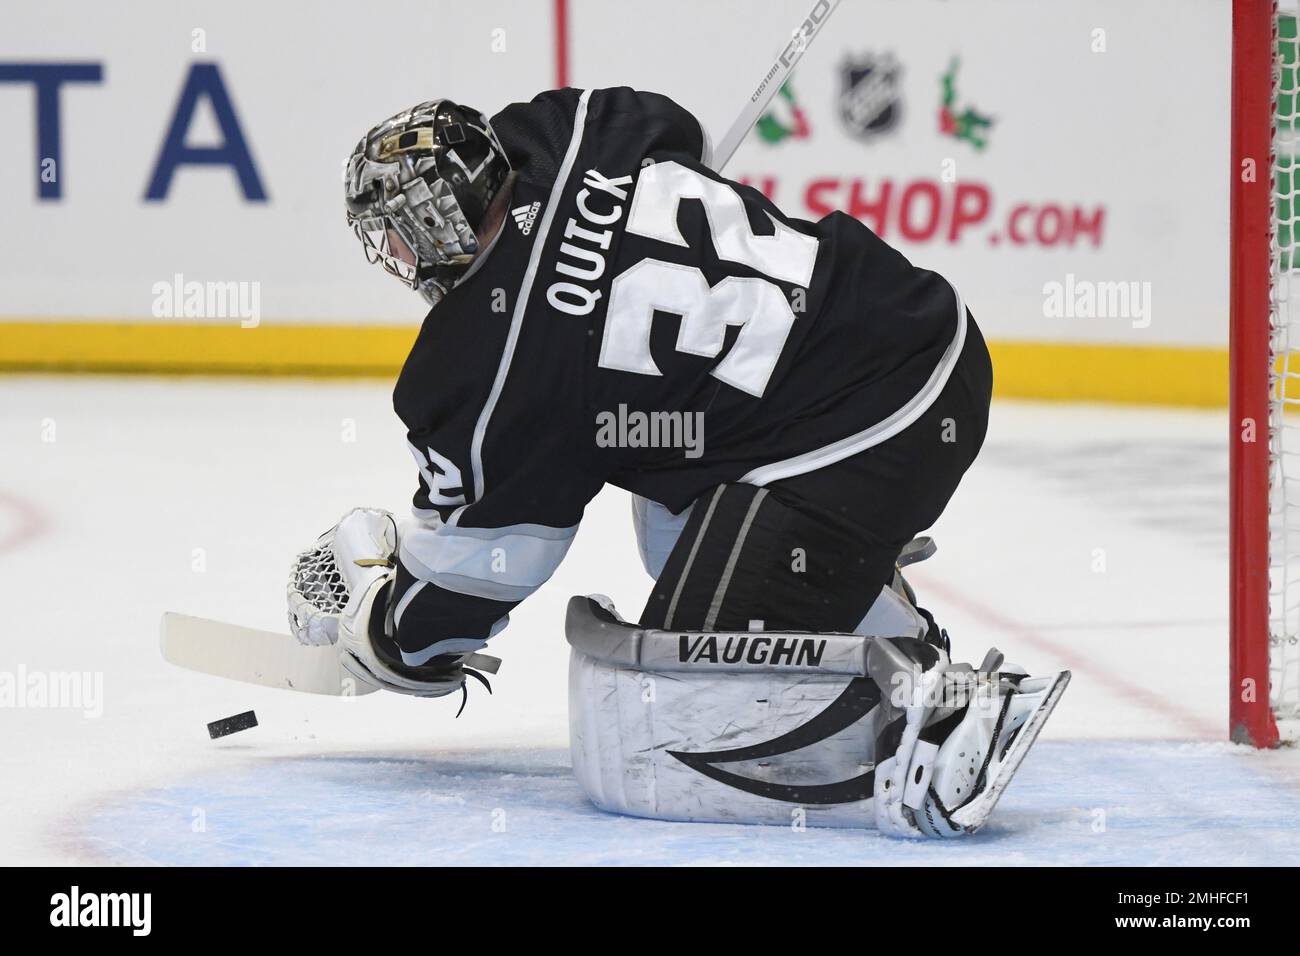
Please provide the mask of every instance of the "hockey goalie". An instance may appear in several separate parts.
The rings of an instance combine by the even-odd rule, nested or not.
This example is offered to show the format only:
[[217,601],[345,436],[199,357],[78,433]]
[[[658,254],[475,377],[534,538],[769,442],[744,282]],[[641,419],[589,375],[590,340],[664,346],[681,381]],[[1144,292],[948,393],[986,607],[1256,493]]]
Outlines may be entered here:
[[424,102],[373,127],[357,146],[345,170],[347,219],[368,257],[432,305],[393,393],[419,476],[411,518],[357,508],[298,559],[289,587],[291,629],[301,643],[337,645],[343,667],[364,684],[419,697],[461,692],[497,663],[482,650],[563,560],[588,503],[606,483],[633,494],[633,537],[655,586],[634,622],[598,596],[573,598],[569,610],[571,736],[575,774],[592,800],[608,810],[659,818],[872,826],[897,835],[959,836],[981,826],[1063,690],[1068,673],[1032,678],[991,651],[977,667],[951,662],[948,638],[903,578],[902,569],[934,548],[916,534],[936,522],[985,439],[993,371],[980,331],[958,292],[939,274],[915,267],[858,221],[838,211],[815,223],[788,217],[760,192],[712,171],[708,138],[693,115],[661,94],[615,89],[549,91],[491,117],[447,100]]

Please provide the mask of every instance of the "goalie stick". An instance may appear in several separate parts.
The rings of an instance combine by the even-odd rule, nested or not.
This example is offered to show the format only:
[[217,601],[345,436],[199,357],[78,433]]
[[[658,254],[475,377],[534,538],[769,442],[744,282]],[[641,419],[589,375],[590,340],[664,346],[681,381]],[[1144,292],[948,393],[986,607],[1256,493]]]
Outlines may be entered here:
[[177,666],[219,677],[269,687],[316,694],[347,697],[371,693],[379,688],[358,681],[340,666],[338,648],[333,645],[310,646],[301,644],[290,635],[166,611],[161,621],[161,648],[164,659]]
[[[172,612],[164,612],[161,623],[161,649],[163,658],[176,666],[236,681],[274,688],[329,696],[352,697],[371,693],[381,688],[354,677],[341,666],[337,645],[304,645],[288,634],[263,630]],[[497,673],[501,661],[488,655],[473,653],[463,657],[464,664],[492,674]]]
[[[301,645],[292,636],[166,611],[161,621],[161,648],[164,659],[177,666],[233,680],[281,689],[335,696],[360,696],[378,688],[357,682],[339,666],[337,648],[331,645],[317,647]],[[837,6],[840,0],[817,0],[764,75],[735,121],[724,135],[711,157],[713,171],[721,172]]]
[[739,115],[724,135],[713,153],[711,168],[716,172],[722,171],[777,92],[790,76],[801,57],[838,5],[839,0],[817,0],[812,9],[797,28],[792,31],[790,40],[770,66]]

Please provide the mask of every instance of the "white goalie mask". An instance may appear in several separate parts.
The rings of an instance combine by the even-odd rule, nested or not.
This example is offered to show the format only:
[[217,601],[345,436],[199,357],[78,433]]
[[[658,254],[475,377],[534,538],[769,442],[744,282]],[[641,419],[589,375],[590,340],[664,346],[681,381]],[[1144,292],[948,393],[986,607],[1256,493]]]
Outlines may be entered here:
[[430,304],[436,304],[463,275],[480,251],[478,230],[493,199],[500,190],[511,169],[504,150],[486,118],[477,111],[444,99],[419,104],[376,125],[357,145],[349,159],[344,177],[347,218],[369,261],[421,293]]

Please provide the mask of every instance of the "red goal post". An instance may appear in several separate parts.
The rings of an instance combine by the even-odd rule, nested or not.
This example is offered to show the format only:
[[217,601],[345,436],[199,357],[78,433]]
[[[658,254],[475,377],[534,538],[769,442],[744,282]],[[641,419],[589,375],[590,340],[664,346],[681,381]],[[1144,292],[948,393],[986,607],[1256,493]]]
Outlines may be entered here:
[[1298,186],[1292,175],[1298,160],[1296,76],[1297,43],[1294,5],[1270,0],[1233,0],[1231,161],[1230,342],[1230,738],[1266,748],[1297,737],[1300,726],[1300,406],[1300,280],[1293,267]]

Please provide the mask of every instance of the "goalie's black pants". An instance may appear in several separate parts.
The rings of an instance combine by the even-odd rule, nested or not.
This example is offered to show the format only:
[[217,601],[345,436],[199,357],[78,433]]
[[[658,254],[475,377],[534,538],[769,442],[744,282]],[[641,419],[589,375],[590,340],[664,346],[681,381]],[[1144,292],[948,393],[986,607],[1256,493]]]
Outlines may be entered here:
[[736,482],[722,485],[698,499],[641,616],[641,625],[665,629],[746,630],[757,619],[766,630],[850,632],[858,625],[884,585],[892,580],[896,560],[905,543],[937,521],[981,447],[986,433],[993,373],[985,343],[973,320],[968,320],[964,348],[945,386],[927,411],[904,431],[856,455],[817,470],[760,487]]

